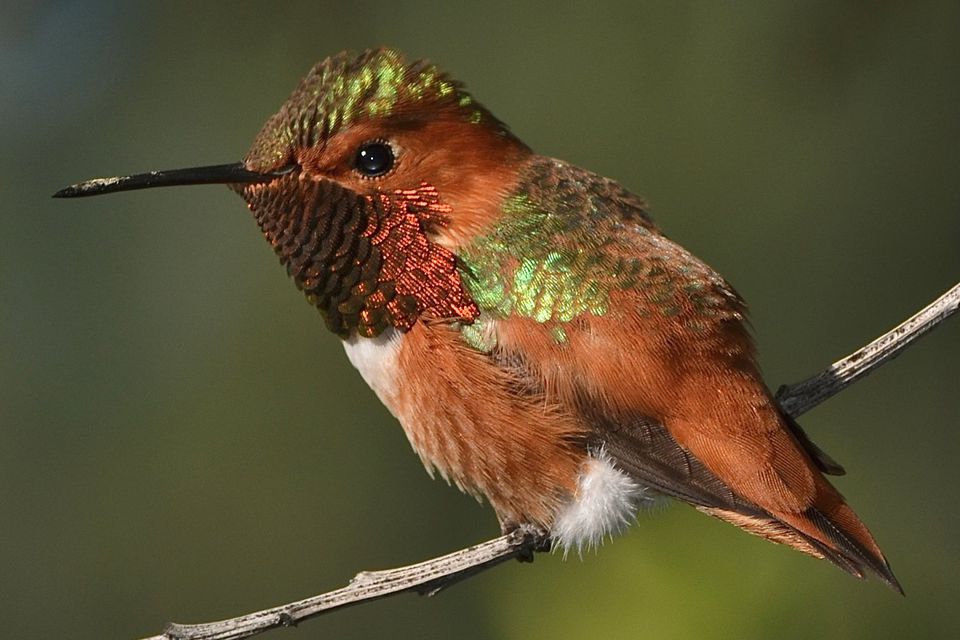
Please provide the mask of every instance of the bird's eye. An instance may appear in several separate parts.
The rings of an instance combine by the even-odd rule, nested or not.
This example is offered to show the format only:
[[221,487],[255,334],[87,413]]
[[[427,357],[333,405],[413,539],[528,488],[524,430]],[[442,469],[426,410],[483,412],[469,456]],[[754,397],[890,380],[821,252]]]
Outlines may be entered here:
[[354,161],[354,167],[363,177],[374,178],[382,176],[389,172],[393,167],[395,159],[392,148],[387,142],[379,140],[364,143],[358,149]]

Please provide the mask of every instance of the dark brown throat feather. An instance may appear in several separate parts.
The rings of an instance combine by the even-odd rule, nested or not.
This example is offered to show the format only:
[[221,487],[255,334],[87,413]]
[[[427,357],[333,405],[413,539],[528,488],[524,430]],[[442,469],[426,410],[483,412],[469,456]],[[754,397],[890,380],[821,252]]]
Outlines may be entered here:
[[261,229],[299,289],[305,293],[308,301],[319,309],[329,328],[343,338],[355,330],[361,336],[372,338],[391,326],[407,332],[422,315],[470,322],[479,315],[479,309],[464,291],[454,254],[428,238],[431,225],[443,225],[446,211],[431,186],[387,194],[360,195],[331,181],[306,179],[294,174],[263,185],[248,185],[240,190]]

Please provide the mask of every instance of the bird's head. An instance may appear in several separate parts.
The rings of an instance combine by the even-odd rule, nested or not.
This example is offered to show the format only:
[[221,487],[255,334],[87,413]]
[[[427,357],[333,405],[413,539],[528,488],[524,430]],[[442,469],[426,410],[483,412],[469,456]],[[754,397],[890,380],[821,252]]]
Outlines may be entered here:
[[244,161],[246,169],[264,174],[291,168],[303,179],[331,181],[360,196],[408,192],[429,184],[450,212],[443,229],[431,229],[443,245],[454,248],[483,228],[515,180],[517,171],[531,151],[457,82],[426,61],[407,63],[397,51],[379,48],[356,56],[343,52],[316,65],[259,133]]
[[244,198],[261,228],[292,277],[337,334],[374,336],[391,326],[406,331],[424,314],[449,321],[471,321],[480,313],[462,285],[455,252],[495,222],[531,151],[456,82],[427,61],[406,62],[396,50],[378,49],[355,55],[343,53],[317,64],[261,130],[242,163],[94,180],[62,190],[57,196],[80,196],[156,186],[218,182],[227,184]]

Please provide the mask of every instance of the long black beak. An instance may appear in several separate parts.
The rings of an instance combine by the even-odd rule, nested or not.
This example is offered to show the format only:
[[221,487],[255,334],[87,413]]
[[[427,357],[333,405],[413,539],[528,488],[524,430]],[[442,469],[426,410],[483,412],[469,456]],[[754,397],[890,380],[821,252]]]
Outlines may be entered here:
[[243,164],[239,163],[159,171],[127,176],[91,179],[65,188],[52,195],[57,198],[84,197],[109,193],[157,187],[182,185],[258,183],[268,182],[292,171],[294,167],[286,167],[275,172],[263,173],[249,171]]

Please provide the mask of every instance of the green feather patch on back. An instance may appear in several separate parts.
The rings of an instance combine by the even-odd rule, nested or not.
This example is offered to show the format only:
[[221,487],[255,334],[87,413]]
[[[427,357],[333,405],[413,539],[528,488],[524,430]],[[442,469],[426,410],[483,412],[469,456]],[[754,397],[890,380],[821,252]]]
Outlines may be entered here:
[[521,177],[519,188],[504,201],[502,217],[491,231],[478,238],[458,253],[464,285],[479,307],[493,317],[522,316],[550,326],[552,337],[559,343],[566,342],[565,324],[584,314],[603,316],[610,311],[610,294],[616,290],[640,291],[643,304],[634,313],[658,313],[671,317],[685,311],[685,324],[696,323],[696,316],[707,317],[729,306],[729,295],[735,295],[721,278],[696,258],[659,234],[647,214],[644,202],[610,180],[555,160],[545,158],[534,161]]

